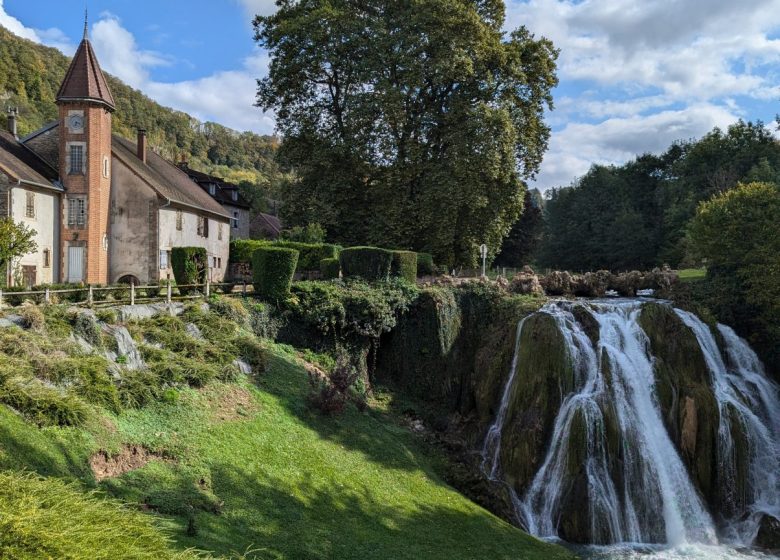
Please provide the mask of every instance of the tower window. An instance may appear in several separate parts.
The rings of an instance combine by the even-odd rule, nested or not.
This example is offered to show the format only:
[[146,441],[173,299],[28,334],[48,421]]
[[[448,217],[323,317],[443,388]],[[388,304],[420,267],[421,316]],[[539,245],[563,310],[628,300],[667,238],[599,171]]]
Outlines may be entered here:
[[208,187],[209,194],[212,196],[215,196],[216,194],[216,186],[214,183],[210,183]]
[[84,174],[84,144],[71,144],[69,147],[69,174],[73,175],[76,174]]
[[237,190],[233,190],[231,194],[233,202],[234,201],[238,201],[238,192]]
[[103,161],[103,177],[105,178],[109,178],[110,169],[109,166],[109,161],[108,157],[104,156]]
[[67,219],[68,227],[84,227],[86,224],[86,197],[69,197],[67,200]]
[[26,218],[35,218],[35,194],[31,192],[26,192]]

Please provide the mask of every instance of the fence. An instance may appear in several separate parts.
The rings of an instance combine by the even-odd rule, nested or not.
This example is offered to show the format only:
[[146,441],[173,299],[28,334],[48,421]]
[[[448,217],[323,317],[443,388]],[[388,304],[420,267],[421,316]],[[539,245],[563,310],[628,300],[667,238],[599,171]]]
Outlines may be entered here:
[[175,301],[184,301],[210,297],[215,289],[226,295],[241,295],[245,297],[253,292],[252,285],[245,282],[240,284],[230,283],[214,283],[207,281],[202,284],[175,285],[170,282],[160,285],[135,286],[135,284],[105,287],[89,286],[61,289],[51,289],[47,287],[36,290],[21,291],[0,289],[0,309],[7,305],[13,307],[19,305],[24,301],[30,300],[40,304],[52,304],[64,300],[71,304],[91,307],[102,305],[131,304],[129,305],[165,302],[169,304]]

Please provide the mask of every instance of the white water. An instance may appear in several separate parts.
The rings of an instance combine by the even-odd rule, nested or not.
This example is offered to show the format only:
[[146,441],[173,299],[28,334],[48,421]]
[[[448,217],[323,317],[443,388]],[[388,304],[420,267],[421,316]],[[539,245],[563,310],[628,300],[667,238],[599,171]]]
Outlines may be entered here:
[[[540,311],[553,317],[562,335],[575,372],[575,390],[564,397],[557,416],[546,457],[523,496],[509,488],[519,522],[539,537],[556,538],[561,512],[561,501],[567,489],[562,488],[572,424],[579,416],[586,423],[587,457],[584,467],[586,476],[591,540],[607,543],[660,543],[662,548],[593,547],[593,558],[743,558],[738,550],[717,546],[716,525],[702,501],[663,423],[661,410],[655,394],[653,358],[649,351],[649,341],[637,322],[642,302],[624,301],[584,305],[599,325],[599,342],[595,347],[571,312],[573,303],[553,302]],[[780,432],[780,405],[777,386],[767,379],[754,352],[726,326],[719,326],[731,367],[726,366],[711,331],[694,316],[678,310],[678,315],[696,334],[712,375],[713,389],[721,412],[721,424],[728,427],[733,416],[743,425],[751,449],[749,496],[727,519],[719,518],[722,539],[738,546],[749,545],[754,538],[761,512],[780,514],[778,479],[780,472],[777,437]],[[501,481],[501,437],[511,397],[522,385],[515,387],[524,320],[518,326],[513,362],[496,418],[488,431],[482,450],[483,470],[490,480]],[[622,442],[622,461],[610,468],[605,431],[605,413],[616,419]],[[730,429],[720,428],[722,483],[726,489],[735,487],[729,464],[734,455]],[[748,552],[746,557],[768,557]]]

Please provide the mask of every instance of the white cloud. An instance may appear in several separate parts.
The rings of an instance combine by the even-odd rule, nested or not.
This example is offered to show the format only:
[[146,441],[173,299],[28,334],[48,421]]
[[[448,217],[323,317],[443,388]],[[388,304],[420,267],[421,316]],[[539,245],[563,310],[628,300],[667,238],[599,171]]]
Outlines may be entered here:
[[544,189],[551,187],[568,185],[575,178],[584,174],[592,164],[619,164],[643,153],[660,153],[667,149],[673,142],[702,136],[716,126],[724,128],[738,120],[739,116],[720,106],[702,103],[677,111],[669,110],[646,116],[631,116],[610,118],[596,124],[570,123],[552,137],[550,147],[535,186]]
[[27,27],[18,19],[6,13],[3,4],[3,0],[0,0],[0,26],[4,27],[16,35],[23,38],[42,44],[56,48],[64,52],[72,52],[75,48],[64,33],[59,28],[52,28],[45,30],[36,29]]
[[250,17],[257,15],[267,16],[275,12],[276,10],[275,0],[237,0],[244,8]]
[[264,52],[245,58],[240,69],[223,71],[198,79],[179,82],[158,82],[151,79],[150,69],[159,66],[173,64],[171,59],[155,52],[140,49],[132,33],[123,27],[120,20],[112,14],[105,13],[94,25],[91,34],[94,48],[103,68],[162,104],[185,112],[202,121],[214,121],[237,130],[248,130],[269,135],[274,129],[274,118],[254,106],[257,78],[268,72],[268,57]]

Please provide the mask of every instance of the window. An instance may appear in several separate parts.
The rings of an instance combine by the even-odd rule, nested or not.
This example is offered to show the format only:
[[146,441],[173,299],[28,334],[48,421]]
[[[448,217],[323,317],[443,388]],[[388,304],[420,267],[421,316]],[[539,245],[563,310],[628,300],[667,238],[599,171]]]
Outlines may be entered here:
[[197,235],[203,237],[209,237],[208,220],[207,218],[200,216],[198,218],[198,222]]
[[176,230],[178,231],[182,231],[183,229],[183,213],[181,210],[177,210],[176,213]]
[[231,192],[231,196],[233,201],[238,201],[238,192],[237,190],[234,190]]
[[168,269],[169,267],[169,251],[165,250],[161,250],[160,253],[160,269]]
[[238,229],[239,225],[239,212],[234,210],[233,215],[232,226],[234,229]]
[[68,227],[84,227],[86,224],[86,197],[68,197],[67,214],[67,221]]
[[107,156],[104,156],[103,161],[103,177],[105,178],[109,178],[110,169],[109,166],[109,160]]
[[43,252],[43,268],[50,268],[51,264],[51,253],[50,249],[44,249]]
[[217,268],[221,269],[222,267],[222,261],[221,257],[218,257],[217,260]]
[[35,218],[35,194],[31,192],[26,192],[26,218]]
[[84,160],[84,146],[80,144],[72,144],[70,147],[69,170],[69,174],[83,174]]
[[210,183],[208,189],[209,193],[211,196],[215,196],[216,194],[216,185],[212,183]]
[[222,223],[219,223],[218,226],[218,240],[220,240],[220,242],[223,238],[223,227]]

